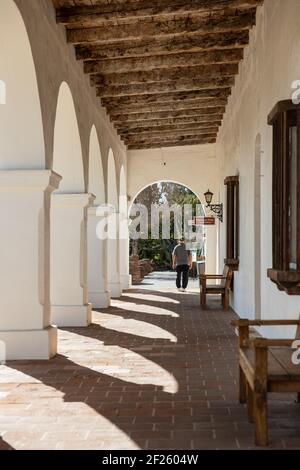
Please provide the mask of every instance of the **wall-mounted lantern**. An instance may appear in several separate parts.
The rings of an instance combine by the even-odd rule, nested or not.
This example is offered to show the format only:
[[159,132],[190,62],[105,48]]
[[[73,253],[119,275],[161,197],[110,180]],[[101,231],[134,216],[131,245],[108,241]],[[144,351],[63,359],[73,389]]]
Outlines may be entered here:
[[209,190],[205,193],[204,193],[206,204],[207,204],[206,207],[216,214],[217,218],[222,222],[223,222],[223,204],[211,204],[213,196],[213,193]]

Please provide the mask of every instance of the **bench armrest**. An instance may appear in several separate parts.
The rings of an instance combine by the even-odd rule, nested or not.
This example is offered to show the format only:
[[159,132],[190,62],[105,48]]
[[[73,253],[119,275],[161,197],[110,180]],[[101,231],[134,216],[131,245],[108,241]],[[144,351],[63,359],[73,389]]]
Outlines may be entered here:
[[202,274],[201,273],[200,278],[210,279],[214,280],[215,279],[227,279],[224,276],[220,275],[212,275]]
[[[251,326],[255,326],[259,327],[264,326],[300,326],[300,320],[255,320],[251,321],[246,319],[232,320],[231,323],[233,326],[238,328],[239,346],[242,347],[247,347],[251,346],[258,347],[284,346],[290,346],[295,339],[293,341],[289,340],[281,340],[261,338],[250,339],[250,332],[249,330]],[[258,346],[260,341],[265,341],[264,346]]]
[[295,339],[277,339],[257,338],[252,339],[254,340],[249,339],[249,346],[253,346],[255,348],[260,348],[279,347],[292,347],[292,346],[295,341]]

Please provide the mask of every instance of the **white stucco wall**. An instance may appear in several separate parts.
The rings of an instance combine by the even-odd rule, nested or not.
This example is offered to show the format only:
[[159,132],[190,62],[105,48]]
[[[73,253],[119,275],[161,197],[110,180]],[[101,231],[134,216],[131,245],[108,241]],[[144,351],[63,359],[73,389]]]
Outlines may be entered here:
[[[177,182],[188,187],[198,196],[202,203],[204,203],[204,193],[208,188],[215,194],[213,202],[217,203],[219,198],[217,181],[217,168],[215,148],[214,144],[174,147],[157,149],[137,150],[128,151],[128,193],[131,203],[139,192],[149,185],[162,180]],[[216,221],[217,225],[207,228],[207,272],[214,273],[216,269],[217,260],[216,245],[217,226],[220,222]]]
[[[255,151],[257,136],[261,135],[261,297],[261,314],[263,318],[273,318],[298,317],[300,310],[300,296],[292,297],[280,291],[267,277],[267,269],[272,267],[272,129],[267,123],[267,116],[278,100],[291,99],[291,85],[294,80],[300,79],[300,36],[299,32],[300,0],[265,0],[264,6],[258,8],[257,17],[257,24],[250,34],[250,43],[245,50],[244,60],[240,65],[240,71],[226,110],[225,117],[218,137],[216,151],[220,175],[220,188],[223,200],[225,194],[223,181],[226,176],[240,173],[240,268],[235,277],[232,306],[241,317],[255,317],[255,254],[254,237],[255,212],[254,208],[255,184],[254,180],[255,168]],[[222,264],[225,254],[225,224],[220,230],[220,263]]]

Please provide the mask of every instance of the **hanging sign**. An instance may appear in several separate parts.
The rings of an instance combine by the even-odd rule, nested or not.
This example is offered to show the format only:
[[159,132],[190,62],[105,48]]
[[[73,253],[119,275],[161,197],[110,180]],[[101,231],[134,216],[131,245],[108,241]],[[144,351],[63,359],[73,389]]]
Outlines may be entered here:
[[215,217],[211,216],[197,216],[193,218],[192,225],[197,226],[210,226],[215,225]]

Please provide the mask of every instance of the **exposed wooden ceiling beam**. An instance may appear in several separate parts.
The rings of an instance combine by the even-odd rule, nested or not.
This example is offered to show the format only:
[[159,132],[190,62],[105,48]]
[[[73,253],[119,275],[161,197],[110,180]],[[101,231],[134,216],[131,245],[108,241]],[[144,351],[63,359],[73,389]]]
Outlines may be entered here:
[[129,72],[150,70],[160,68],[181,67],[231,63],[238,64],[243,57],[243,50],[239,49],[230,49],[230,50],[206,52],[200,53],[188,53],[153,56],[107,60],[95,61],[88,61],[84,62],[84,69],[85,73],[100,73],[104,74],[109,73],[125,73]]
[[199,66],[177,67],[173,67],[169,69],[158,69],[149,71],[129,72],[125,73],[97,74],[91,75],[91,85],[107,86],[111,86],[129,84],[151,83],[165,81],[169,81],[186,82],[187,79],[194,79],[198,77],[202,79],[210,77],[234,77],[238,72],[238,64],[232,63],[227,64],[216,64]]
[[216,122],[200,123],[193,123],[181,124],[165,125],[155,126],[153,127],[145,125],[145,127],[129,128],[124,127],[118,129],[118,133],[123,136],[130,135],[139,135],[151,133],[157,133],[172,132],[179,131],[177,132],[194,130],[201,133],[207,129],[218,129],[221,124],[221,121],[214,121]]
[[239,14],[220,14],[208,13],[205,18],[193,17],[181,18],[173,20],[155,21],[151,18],[133,24],[105,25],[98,27],[93,27],[77,29],[67,29],[67,41],[73,44],[110,42],[114,40],[119,41],[123,39],[127,40],[131,39],[149,37],[164,37],[173,35],[184,34],[188,32],[209,33],[225,33],[244,30],[248,30],[255,24],[255,8],[253,11]]
[[224,107],[215,107],[217,108],[189,109],[174,111],[167,111],[152,113],[146,113],[124,114],[111,114],[111,121],[122,122],[142,121],[152,119],[163,119],[187,117],[189,116],[192,117],[196,116],[202,117],[214,115],[220,115],[224,113],[225,109]]
[[156,119],[152,119],[136,121],[115,121],[114,125],[117,129],[126,127],[128,129],[132,128],[136,129],[140,127],[147,127],[145,126],[152,127],[166,125],[173,125],[203,123],[210,123],[222,121],[223,115],[221,114],[219,115],[193,116],[177,118]]
[[191,130],[182,130],[159,132],[148,133],[144,132],[143,134],[132,134],[122,135],[121,138],[127,143],[132,144],[136,142],[153,141],[157,141],[158,139],[167,140],[172,140],[177,137],[186,136],[208,136],[215,137],[217,136],[218,128],[207,128],[201,130],[197,129]]
[[212,89],[208,90],[192,91],[172,93],[162,93],[146,95],[138,95],[125,97],[113,98],[102,98],[101,102],[103,106],[109,106],[114,107],[126,105],[141,105],[161,103],[168,102],[182,102],[186,100],[203,99],[227,99],[231,92],[231,88],[226,89]]
[[202,90],[228,88],[234,84],[234,77],[226,77],[224,78],[212,78],[206,79],[188,80],[185,82],[179,82],[174,81],[170,82],[163,82],[139,84],[128,84],[113,86],[109,86],[97,87],[97,96],[104,97],[112,97],[136,95],[147,95],[152,93],[156,94],[160,92],[175,92],[197,90]]
[[255,7],[261,4],[262,0],[193,0],[193,2],[185,0],[152,0],[151,3],[147,1],[132,2],[128,1],[124,3],[116,2],[99,2],[95,5],[85,6],[70,6],[63,8],[57,9],[57,21],[70,27],[94,27],[101,26],[109,21],[112,22],[119,22],[145,18],[150,16],[153,17],[163,18],[176,15],[200,15],[207,13],[207,11],[216,11],[226,9],[247,9]]
[[225,36],[224,33],[210,34],[205,35],[196,33],[189,33],[177,36],[139,39],[94,45],[76,45],[76,56],[78,60],[92,60],[111,59],[123,57],[128,57],[152,55],[189,51],[198,52],[217,49],[241,48],[248,44],[249,40],[249,30],[244,30],[231,33],[229,31]]
[[209,134],[216,137],[218,132],[218,127],[208,127],[205,129],[197,129],[185,130],[179,129],[175,131],[155,132],[143,132],[143,135],[137,134],[130,134],[122,135],[120,138],[126,142],[131,142],[138,141],[146,139],[157,140],[161,137],[163,139],[168,138],[172,138],[185,135],[186,136],[201,136]]
[[200,138],[190,139],[185,139],[170,141],[163,142],[163,143],[159,141],[150,143],[142,144],[141,143],[137,144],[129,145],[127,146],[128,150],[146,149],[166,147],[173,147],[189,145],[197,145],[212,144],[216,142],[216,138],[210,138],[198,137]]
[[157,103],[150,105],[145,104],[141,105],[132,105],[110,106],[106,107],[108,113],[111,114],[113,113],[118,114],[132,114],[141,112],[146,113],[150,113],[164,111],[175,111],[188,109],[203,108],[225,107],[227,103],[227,99],[223,99],[212,99],[186,100],[177,102],[173,102]]
[[67,40],[75,45],[77,60],[84,60],[84,72],[90,75],[90,80],[107,111],[118,133],[129,149],[214,143],[225,112],[225,107],[237,74],[245,45],[249,43],[249,31],[255,23],[257,5],[263,4],[263,0],[150,0],[64,0],[52,0],[56,8],[57,21],[65,25],[67,30]]

